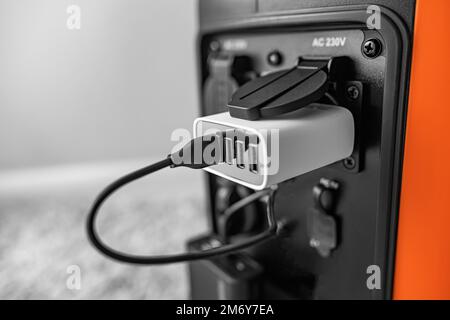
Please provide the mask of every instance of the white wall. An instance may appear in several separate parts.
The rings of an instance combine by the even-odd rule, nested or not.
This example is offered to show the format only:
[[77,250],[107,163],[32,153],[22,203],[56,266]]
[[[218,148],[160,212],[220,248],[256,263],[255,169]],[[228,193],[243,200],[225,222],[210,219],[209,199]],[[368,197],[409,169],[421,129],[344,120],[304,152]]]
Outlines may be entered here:
[[[111,161],[139,158],[166,156],[171,148],[170,135],[173,129],[181,127],[189,128],[198,111],[195,55],[196,7],[194,0],[0,0],[0,171],[12,169],[42,167],[77,163]],[[81,30],[69,31],[66,26],[67,16],[66,9],[71,3],[81,7]]]

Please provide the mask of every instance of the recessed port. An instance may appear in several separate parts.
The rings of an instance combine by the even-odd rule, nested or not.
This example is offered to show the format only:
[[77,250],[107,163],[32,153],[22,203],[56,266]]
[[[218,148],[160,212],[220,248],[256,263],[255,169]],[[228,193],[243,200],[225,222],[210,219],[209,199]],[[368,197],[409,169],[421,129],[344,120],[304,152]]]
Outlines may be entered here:
[[223,163],[224,161],[224,144],[223,133],[216,133],[214,137],[215,141],[217,144],[217,148],[214,152],[213,156],[216,158],[218,164],[219,163]]
[[249,147],[248,151],[249,163],[249,170],[254,173],[258,173],[258,145],[254,144],[250,144]]
[[235,153],[234,146],[234,139],[229,137],[226,137],[225,140],[225,162],[228,164],[233,164],[234,162],[234,158]]
[[236,153],[236,164],[238,168],[244,169],[245,167],[245,158],[244,160],[245,154],[245,144],[243,141],[237,140],[236,143],[235,147]]

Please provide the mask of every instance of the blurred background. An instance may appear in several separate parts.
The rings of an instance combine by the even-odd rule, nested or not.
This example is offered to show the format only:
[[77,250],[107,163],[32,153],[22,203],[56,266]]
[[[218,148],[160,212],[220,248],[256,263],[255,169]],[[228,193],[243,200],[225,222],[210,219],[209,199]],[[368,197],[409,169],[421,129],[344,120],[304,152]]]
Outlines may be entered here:
[[[170,139],[174,129],[181,128],[191,129],[192,120],[198,115],[195,45],[196,29],[196,4],[194,0],[0,0],[0,299],[32,298],[37,299],[175,299],[188,298],[186,266],[137,267],[120,264],[104,258],[89,245],[84,228],[85,219],[90,203],[104,185],[121,175],[166,156],[176,143]],[[119,249],[139,254],[178,252],[184,250],[185,240],[207,230],[204,200],[203,177],[200,171],[166,170],[126,188],[105,205],[98,227],[106,242]],[[74,264],[81,269],[81,288],[73,291],[67,287],[68,268]],[[66,11],[72,4],[80,8],[80,29],[71,29],[66,25],[71,14]]]

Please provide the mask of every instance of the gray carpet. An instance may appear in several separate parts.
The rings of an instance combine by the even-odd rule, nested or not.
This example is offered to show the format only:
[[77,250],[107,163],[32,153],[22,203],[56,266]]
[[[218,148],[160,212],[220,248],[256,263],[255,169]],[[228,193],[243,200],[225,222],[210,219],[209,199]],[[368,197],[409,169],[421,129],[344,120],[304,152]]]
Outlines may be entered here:
[[[176,265],[152,267],[138,267],[116,263],[102,256],[89,245],[84,228],[86,213],[93,196],[99,191],[104,181],[87,186],[46,188],[32,192],[28,190],[22,194],[0,194],[0,299],[179,299],[188,298],[187,265]],[[204,192],[201,176],[181,171],[168,179],[162,177],[137,184],[120,192],[105,207],[98,222],[99,230],[106,242],[115,248],[138,254],[177,252],[184,250],[185,240],[191,237],[207,231],[203,196]],[[73,264],[81,268],[81,290],[69,290],[66,283],[69,276],[66,269]]]

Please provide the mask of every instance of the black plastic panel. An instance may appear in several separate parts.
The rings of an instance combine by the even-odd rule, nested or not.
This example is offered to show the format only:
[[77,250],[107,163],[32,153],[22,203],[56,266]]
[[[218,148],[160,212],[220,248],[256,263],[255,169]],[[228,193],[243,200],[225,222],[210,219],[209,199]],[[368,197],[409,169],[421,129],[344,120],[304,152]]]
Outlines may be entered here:
[[[340,105],[347,106],[351,111],[357,105],[350,95],[345,94],[348,84],[362,84],[362,106],[358,113],[360,166],[356,170],[346,168],[341,162],[301,176],[281,184],[275,203],[276,217],[286,219],[292,223],[292,230],[285,236],[248,251],[264,268],[265,289],[262,295],[267,298],[286,297],[301,299],[376,299],[390,298],[391,288],[401,163],[403,146],[403,132],[405,108],[405,95],[409,70],[409,36],[406,28],[394,12],[383,9],[383,29],[378,31],[367,30],[364,23],[366,16],[365,7],[341,7],[337,9],[317,9],[317,13],[310,9],[312,1],[295,1],[298,5],[296,9],[307,7],[306,11],[285,12],[285,17],[278,12],[275,17],[267,15],[252,19],[227,17],[223,22],[205,23],[200,38],[201,88],[209,76],[208,63],[212,48],[216,51],[218,43],[222,53],[238,56],[246,55],[252,59],[253,76],[282,69],[293,65],[299,56],[347,56],[352,62],[352,67],[347,70],[344,84],[338,83],[334,92]],[[334,217],[338,221],[339,245],[329,258],[323,258],[310,245],[307,233],[307,212],[314,206],[312,190],[322,177],[340,182],[340,190]],[[382,272],[382,290],[368,290],[366,283],[368,276],[366,270],[369,265],[379,265]],[[371,60],[364,56],[361,49],[365,40],[376,37],[382,42],[383,50],[379,57]],[[217,187],[222,184],[215,176],[208,176],[212,226],[215,227],[215,203]],[[293,1],[260,1],[257,10],[279,10],[292,9]],[[398,13],[406,20],[412,20],[414,1],[402,1],[404,5]],[[266,58],[275,49],[283,55],[282,63],[275,66]],[[366,1],[314,1],[329,5],[343,3],[366,3]],[[202,12],[202,21],[212,21],[210,14],[214,11],[212,6]],[[221,111],[202,104],[203,115]],[[324,39],[329,45],[319,46],[317,39]],[[382,4],[387,1],[372,1]],[[201,6],[209,0],[200,2]]]
[[351,6],[356,5],[369,5],[374,4],[388,8],[394,12],[402,19],[409,30],[412,30],[414,20],[415,0],[204,0],[199,1],[200,21],[202,29],[207,29],[204,27],[214,21],[239,18],[244,16],[249,17],[261,14],[284,12],[291,12],[297,10],[314,9],[319,8]]

